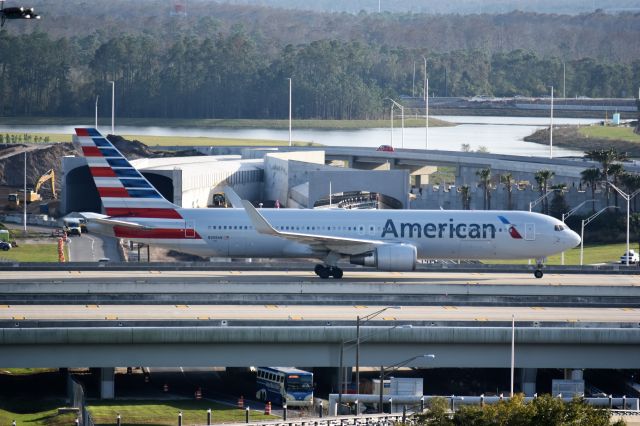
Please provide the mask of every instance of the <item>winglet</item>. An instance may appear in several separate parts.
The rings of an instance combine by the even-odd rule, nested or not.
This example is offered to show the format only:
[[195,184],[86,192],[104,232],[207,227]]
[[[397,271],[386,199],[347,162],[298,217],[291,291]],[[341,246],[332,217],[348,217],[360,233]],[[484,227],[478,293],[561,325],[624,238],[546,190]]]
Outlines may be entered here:
[[279,235],[279,233],[257,210],[250,202],[246,200],[242,200],[242,204],[244,207],[253,225],[258,232],[262,234],[273,235]]
[[224,192],[226,197],[234,208],[242,208],[242,200],[234,190],[229,186],[225,186],[223,189]]

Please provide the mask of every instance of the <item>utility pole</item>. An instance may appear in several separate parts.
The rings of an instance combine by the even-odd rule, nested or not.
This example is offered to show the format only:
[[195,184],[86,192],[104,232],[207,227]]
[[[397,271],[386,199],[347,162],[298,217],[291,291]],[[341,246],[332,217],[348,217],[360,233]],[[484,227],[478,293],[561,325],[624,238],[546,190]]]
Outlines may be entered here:
[[25,237],[27,234],[27,189],[26,191],[27,185],[26,186],[27,176],[27,153],[25,150],[24,155],[24,174],[23,191],[24,189],[23,198],[23,230]]
[[553,120],[554,98],[554,89],[552,85],[551,87],[551,93],[550,124],[550,135],[549,154],[549,158],[552,159],[553,157]]
[[292,78],[288,78],[289,82],[289,146],[292,146]]

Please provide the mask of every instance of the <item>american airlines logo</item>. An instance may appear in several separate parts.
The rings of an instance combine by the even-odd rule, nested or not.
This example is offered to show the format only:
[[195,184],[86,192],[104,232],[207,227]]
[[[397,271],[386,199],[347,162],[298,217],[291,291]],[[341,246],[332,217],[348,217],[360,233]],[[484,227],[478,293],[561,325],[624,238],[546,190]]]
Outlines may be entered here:
[[381,239],[388,235],[398,238],[448,238],[471,239],[494,239],[496,232],[496,225],[489,223],[482,224],[470,223],[457,223],[451,218],[448,223],[427,223],[423,224],[417,223],[406,223],[404,222],[397,224],[391,219],[387,220],[381,234]]

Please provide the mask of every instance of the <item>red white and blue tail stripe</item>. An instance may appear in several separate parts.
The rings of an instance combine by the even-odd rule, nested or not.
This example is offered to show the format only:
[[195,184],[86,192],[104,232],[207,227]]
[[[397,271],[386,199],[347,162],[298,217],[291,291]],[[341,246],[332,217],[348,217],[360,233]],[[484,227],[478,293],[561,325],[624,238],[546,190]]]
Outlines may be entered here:
[[177,206],[165,199],[148,181],[141,173],[137,171],[112,143],[108,140],[95,128],[76,128],[77,140],[85,157],[99,194],[101,198],[105,215],[112,217],[171,219],[182,219]]

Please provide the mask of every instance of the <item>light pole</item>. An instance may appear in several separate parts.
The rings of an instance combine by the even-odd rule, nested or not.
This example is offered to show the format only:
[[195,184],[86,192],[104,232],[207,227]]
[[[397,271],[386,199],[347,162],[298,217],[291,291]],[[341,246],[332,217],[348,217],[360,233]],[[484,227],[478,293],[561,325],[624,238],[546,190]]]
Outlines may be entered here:
[[629,246],[630,226],[630,200],[635,197],[639,192],[640,194],[640,189],[637,190],[630,194],[624,192],[612,183],[608,181],[605,181],[610,185],[627,201],[626,218],[626,254],[627,252],[626,261],[626,266],[629,266],[630,258],[629,252],[630,248]]
[[110,84],[111,82],[112,88],[112,103],[111,107],[112,107],[111,132],[112,135],[115,134],[115,81],[109,81]]
[[554,89],[552,85],[551,87],[551,93],[550,124],[550,137],[549,154],[549,158],[552,159],[553,157],[553,121],[554,99]]
[[99,95],[96,96],[95,105],[95,127],[97,130],[98,126],[98,105]]
[[529,212],[531,212],[533,207],[555,192],[561,190],[559,189],[553,189],[549,191],[548,191],[537,199],[536,200],[529,203]]
[[[338,395],[338,406],[341,407],[343,389],[345,380],[343,376],[344,372],[344,352],[346,344],[351,344],[346,347],[346,350],[355,346],[358,347],[360,342],[364,341],[379,333],[373,333],[369,334],[362,338],[359,337],[359,332],[357,332],[358,335],[356,339],[352,339],[341,342],[340,350],[338,380],[339,384]],[[389,331],[393,330],[397,328],[411,328],[411,325],[395,325],[387,329],[382,330],[385,331]],[[395,307],[388,307],[391,308],[397,308]]]
[[[394,105],[400,108],[401,112],[402,133],[401,144],[401,148],[404,148],[404,107],[400,104],[390,98],[388,98],[393,104]],[[392,133],[393,131],[393,106],[392,108]],[[393,139],[393,134],[392,137]]]
[[426,57],[423,57],[424,63],[424,89],[425,111],[425,135],[426,139],[425,144],[425,149],[429,150],[429,120],[428,122],[429,114],[429,84],[427,76],[427,62]]
[[288,78],[289,84],[289,146],[292,146],[292,78]]
[[[587,225],[605,211],[611,208],[619,208],[616,206],[607,206],[592,215],[586,219],[581,220],[581,233],[580,256],[580,265],[583,266],[583,255],[584,235],[584,229],[586,225]],[[628,243],[627,246],[628,248]]]
[[566,99],[566,65],[564,60],[563,63],[563,99]]
[[510,378],[510,396],[513,397],[514,395],[514,387],[515,353],[515,317],[512,313],[512,317],[511,350],[511,355]]
[[[582,202],[575,207],[570,210],[566,213],[562,213],[562,219],[563,224],[565,223],[565,219],[577,212],[583,205],[589,202],[596,201],[592,199],[590,200],[586,200]],[[565,254],[564,250],[561,254],[561,265],[565,265],[565,259],[564,252]]]
[[392,365],[386,368],[382,365],[380,369],[379,398],[379,413],[382,414],[383,412],[383,401],[384,381],[385,375],[419,358],[428,358],[435,359],[436,356],[433,354],[421,354]]
[[359,368],[360,342],[360,326],[365,323],[371,320],[380,314],[390,309],[401,309],[400,306],[389,306],[374,312],[362,317],[357,316],[356,323],[356,380],[357,392],[359,395],[359,385],[360,381]]
[[24,180],[23,185],[24,183],[23,190],[24,190],[23,197],[23,230],[25,237],[27,234],[27,193],[26,189],[27,185],[26,186],[27,174],[27,153],[25,150],[24,155]]

